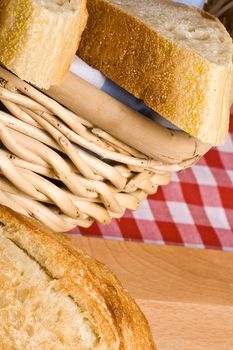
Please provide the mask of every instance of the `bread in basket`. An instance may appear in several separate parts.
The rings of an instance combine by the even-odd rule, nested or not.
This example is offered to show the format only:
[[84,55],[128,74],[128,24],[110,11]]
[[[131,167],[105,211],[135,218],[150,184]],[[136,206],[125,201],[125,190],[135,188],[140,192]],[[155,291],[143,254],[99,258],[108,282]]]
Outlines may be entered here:
[[[171,172],[183,170],[193,164],[214,145],[224,142],[227,136],[230,105],[232,101],[232,41],[224,27],[217,19],[207,13],[168,1],[146,1],[135,6],[130,0],[124,2],[95,0],[89,0],[87,4],[89,11],[89,20],[80,44],[79,53],[88,63],[104,72],[107,76],[145,102],[164,117],[184,131],[165,127],[133,110],[70,72],[63,83],[42,92],[1,67],[0,72],[1,83],[0,99],[4,107],[0,113],[0,132],[2,146],[0,150],[0,203],[28,216],[33,216],[56,232],[67,231],[78,225],[88,227],[96,220],[102,224],[108,224],[112,218],[120,218],[127,209],[136,210],[142,200],[170,181]],[[23,55],[24,44],[28,48],[28,37],[35,39],[31,34],[32,28],[41,28],[37,26],[25,26],[19,39],[20,57],[15,51],[9,61],[3,61],[7,67],[17,73],[17,67],[29,67],[31,62],[27,60],[27,49]],[[54,3],[52,9],[41,6],[41,14],[52,15],[62,12],[60,30],[78,8],[70,9],[66,1],[62,4]],[[20,77],[34,84],[41,86],[41,73],[34,68],[31,80],[30,74]],[[14,0],[2,2],[2,10],[16,9]],[[50,65],[44,60],[47,83],[43,86],[51,85]],[[11,27],[1,26],[0,38],[10,37]],[[47,38],[49,47],[58,45],[51,29]],[[46,48],[39,40],[43,54]],[[30,0],[31,4],[38,5],[38,1]],[[78,0],[72,2],[71,6],[79,4]],[[62,42],[64,54],[66,42]],[[54,49],[52,55],[61,51]],[[32,51],[29,56],[34,60]],[[9,45],[5,41],[6,51]]]

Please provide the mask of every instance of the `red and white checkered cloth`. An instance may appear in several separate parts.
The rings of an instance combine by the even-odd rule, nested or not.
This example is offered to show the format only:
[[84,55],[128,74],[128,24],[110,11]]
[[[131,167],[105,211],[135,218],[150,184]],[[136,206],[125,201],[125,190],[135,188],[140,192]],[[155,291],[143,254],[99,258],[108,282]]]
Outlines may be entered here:
[[228,250],[233,250],[233,109],[230,124],[230,134],[228,140],[225,145],[213,149],[194,166],[190,169],[184,171],[173,175],[173,180],[169,185],[161,187],[156,194],[149,197],[136,212],[127,211],[124,217],[119,220],[113,220],[111,224],[107,226],[102,226],[96,223],[88,229],[78,228],[72,231],[72,233],[115,239],[133,240],[163,244],[169,244],[180,245],[203,248],[210,248]]

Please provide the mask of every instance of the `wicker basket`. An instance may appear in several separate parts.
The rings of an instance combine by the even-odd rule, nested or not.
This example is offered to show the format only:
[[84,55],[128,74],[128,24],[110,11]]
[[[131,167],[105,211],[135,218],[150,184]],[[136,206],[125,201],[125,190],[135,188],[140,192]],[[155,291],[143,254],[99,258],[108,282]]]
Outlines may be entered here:
[[[158,138],[158,149],[153,150],[153,159],[115,138],[86,120],[79,117],[53,100],[4,69],[0,67],[0,99],[2,106],[0,113],[0,136],[2,144],[0,150],[0,203],[28,216],[35,217],[53,230],[59,232],[70,230],[76,226],[89,227],[95,219],[102,224],[108,224],[112,218],[120,218],[124,213],[126,209],[136,210],[140,204],[148,195],[157,192],[158,186],[169,184],[172,171],[179,171],[188,167],[195,163],[210,147],[182,132],[159,127],[157,133],[153,137]],[[226,25],[232,35],[233,29],[233,23],[230,19],[233,12],[233,1],[213,0],[206,5],[209,11],[219,16]]]
[[[158,186],[169,184],[172,171],[179,171],[192,165],[210,148],[197,140],[174,130],[169,130],[171,138],[179,143],[181,149],[189,149],[190,157],[187,157],[187,151],[173,158],[172,154],[173,150],[166,156],[167,148],[167,139],[163,142],[156,158],[152,159],[126,144],[121,142],[83,118],[81,118],[4,69],[0,67],[0,99],[2,107],[0,111],[0,136],[1,140],[0,157],[0,203],[28,216],[33,216],[56,232],[67,231],[77,226],[88,227],[96,220],[102,224],[108,224],[112,218],[120,218],[124,213],[126,209],[136,210],[140,204],[148,195],[157,192]],[[225,0],[210,0],[205,7],[207,11],[219,17],[233,36],[233,1]]]
[[[34,217],[43,222],[54,231],[67,231],[78,225],[88,227],[96,220],[102,224],[108,224],[112,218],[120,218],[124,213],[126,209],[136,210],[140,204],[148,195],[156,192],[159,185],[169,184],[171,171],[178,171],[190,166],[210,148],[182,132],[164,129],[165,139],[164,149],[159,143],[157,159],[152,159],[116,139],[63,107],[53,100],[4,69],[0,67],[0,99],[4,107],[0,112],[0,135],[2,144],[0,151],[0,203],[26,215]],[[177,144],[181,144],[181,150],[177,155],[172,146],[168,157],[164,156],[168,149],[168,137]],[[190,156],[186,154],[188,147]]]

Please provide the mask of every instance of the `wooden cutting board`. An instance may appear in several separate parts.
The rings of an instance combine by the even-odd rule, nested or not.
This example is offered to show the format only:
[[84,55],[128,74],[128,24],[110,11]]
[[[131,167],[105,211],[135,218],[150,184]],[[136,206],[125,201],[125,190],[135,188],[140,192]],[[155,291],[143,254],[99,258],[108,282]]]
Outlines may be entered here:
[[124,285],[142,308],[150,324],[159,350],[233,350],[233,253],[164,246],[128,242],[112,241],[107,241],[99,239],[74,238],[74,243],[91,255],[101,261],[106,263],[117,275]]

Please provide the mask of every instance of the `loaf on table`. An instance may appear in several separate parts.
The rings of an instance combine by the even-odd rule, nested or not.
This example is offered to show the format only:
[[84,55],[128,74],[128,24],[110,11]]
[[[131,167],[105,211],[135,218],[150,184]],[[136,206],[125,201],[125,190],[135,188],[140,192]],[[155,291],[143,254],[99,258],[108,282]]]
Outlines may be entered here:
[[115,276],[102,264],[94,260],[72,245],[70,240],[61,235],[54,234],[32,219],[26,218],[0,205],[0,333],[0,349],[5,350],[43,350],[79,350],[156,350],[155,346],[146,320],[136,304],[123,288]]
[[216,145],[224,142],[227,136],[229,121],[229,108],[233,99],[232,58],[233,51],[232,40],[224,27],[219,20],[203,11],[167,0],[147,0],[143,1],[127,0],[122,1],[114,0],[87,0],[89,16],[87,27],[82,37],[78,53],[87,63],[101,71],[108,77],[135,96],[141,99],[150,107],[184,131],[206,143]]

